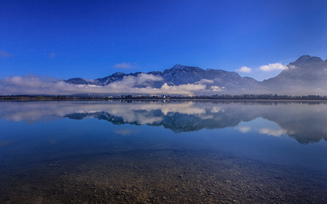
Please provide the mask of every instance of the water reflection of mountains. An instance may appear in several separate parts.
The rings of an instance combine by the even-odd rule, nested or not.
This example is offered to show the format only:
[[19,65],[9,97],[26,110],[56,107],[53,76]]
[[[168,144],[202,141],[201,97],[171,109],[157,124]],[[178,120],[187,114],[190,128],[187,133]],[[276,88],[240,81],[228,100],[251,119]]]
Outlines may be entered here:
[[160,110],[154,110],[149,112],[145,111],[135,111],[134,115],[136,114],[142,117],[149,117],[149,119],[154,118],[161,118],[160,121],[154,121],[151,123],[144,123],[137,121],[126,122],[123,117],[117,117],[109,114],[105,112],[89,113],[75,113],[66,115],[67,118],[79,120],[90,117],[97,118],[101,120],[106,120],[116,125],[128,124],[141,125],[145,124],[152,126],[162,126],[165,128],[170,129],[176,133],[198,131],[202,129],[213,129],[229,127],[237,126],[241,120],[232,118],[228,115],[217,114],[211,115],[208,117],[220,115],[218,123],[217,117],[209,118],[201,118],[201,116],[193,115],[182,114],[177,112],[173,113],[169,113],[168,115],[164,115]]
[[131,103],[107,102],[31,102],[29,103],[2,103],[0,110],[0,117],[9,120],[34,122],[35,121],[61,117],[79,120],[87,118],[96,118],[100,120],[105,120],[117,125],[128,124],[140,125],[161,126],[165,128],[170,129],[176,133],[198,131],[202,129],[215,129],[238,126],[242,122],[248,122],[260,118],[277,123],[280,127],[283,133],[294,138],[298,141],[303,144],[318,142],[322,139],[327,141],[327,104],[323,103],[268,103],[264,102],[258,103],[253,102],[249,103],[240,102],[236,103],[190,102],[168,103],[164,104],[160,103]]

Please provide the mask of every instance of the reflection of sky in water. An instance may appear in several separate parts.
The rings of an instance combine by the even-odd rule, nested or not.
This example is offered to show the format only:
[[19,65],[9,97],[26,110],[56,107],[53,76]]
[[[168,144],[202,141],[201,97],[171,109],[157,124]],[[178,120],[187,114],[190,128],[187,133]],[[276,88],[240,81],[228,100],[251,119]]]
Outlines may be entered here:
[[251,133],[249,134],[255,133],[259,133],[263,135],[265,135],[279,137],[286,134],[286,130],[283,130],[279,125],[274,122],[261,118],[257,118],[252,121],[246,122],[242,122],[234,129],[238,130],[243,133]]
[[[115,124],[123,124],[127,123],[137,125],[162,126],[177,133],[197,131],[204,129],[216,129],[230,127],[236,127],[241,133],[252,132],[253,124],[262,124],[255,130],[263,135],[279,137],[283,135],[287,135],[293,137],[302,144],[313,143],[317,142],[322,139],[327,140],[327,104],[293,103],[214,103],[208,102],[204,103],[194,102],[156,103],[146,103],[142,102],[136,103],[102,102],[93,101],[91,102],[42,102],[10,103],[2,103],[0,109],[0,118],[10,121],[25,121],[31,123],[41,121],[49,121],[59,119],[65,117],[76,120],[91,118],[96,118],[100,120],[106,120]],[[249,122],[260,118],[262,121]],[[268,121],[277,125],[273,126]]]
[[[206,177],[211,185],[213,181],[209,177],[214,174],[227,186],[226,180],[236,187],[243,187],[242,172],[247,169],[253,177],[247,177],[248,181],[255,180],[259,174],[259,184],[268,189],[276,186],[269,186],[271,180],[261,182],[260,178],[269,178],[282,183],[287,189],[288,183],[283,182],[281,175],[294,175],[301,189],[301,179],[307,180],[314,187],[324,186],[327,181],[327,145],[326,140],[327,104],[312,105],[296,103],[250,103],[218,103],[180,102],[164,104],[160,103],[134,103],[106,102],[30,102],[26,103],[0,103],[0,172],[6,182],[15,185],[5,175],[10,175],[18,182],[29,177],[33,182],[38,181],[38,175],[43,176],[48,173],[46,169],[57,173],[46,179],[61,178],[71,174],[80,179],[81,168],[85,170],[85,175],[90,176],[91,189],[95,180],[102,175],[102,180],[112,174],[124,175],[126,171],[132,172],[132,177],[135,178],[135,172],[144,167],[136,177],[143,178],[151,172],[157,172],[148,182],[161,176],[165,182],[170,175],[168,182],[183,182],[184,171],[193,175]],[[191,168],[194,161],[206,166],[198,166],[200,173]],[[176,160],[176,164],[166,167],[171,162],[166,156],[166,152]],[[94,166],[101,165],[96,172],[90,173]],[[238,175],[241,179],[236,181],[233,177]],[[32,169],[23,173],[18,173],[25,169]],[[71,189],[76,190],[74,180]],[[301,176],[304,171],[306,175],[305,179]],[[114,163],[106,163],[103,158]],[[142,167],[142,162],[150,162]],[[67,168],[73,166],[70,173]],[[147,171],[148,167],[156,171]],[[197,182],[193,179],[186,182]],[[269,171],[263,173],[262,168]],[[186,156],[192,154],[192,159]],[[118,182],[123,178],[117,177]],[[69,179],[65,178],[64,185]],[[246,192],[246,188],[239,192]],[[172,176],[177,172],[176,178]],[[230,172],[225,176],[224,172]],[[84,192],[90,192],[89,188]],[[222,189],[216,189],[217,193]],[[164,169],[165,173],[159,172]],[[203,175],[204,170],[208,173]],[[112,170],[118,168],[117,172]],[[275,172],[286,172],[281,174]],[[204,159],[201,155],[206,155]],[[148,161],[148,157],[153,159]],[[81,186],[85,186],[83,181]]]
[[[133,103],[129,104],[117,102],[29,102],[27,103],[2,103],[0,115],[0,126],[1,130],[0,143],[0,149],[1,155],[9,155],[13,158],[19,158],[20,161],[44,159],[52,159],[69,155],[76,155],[101,152],[114,152],[143,149],[165,149],[216,150],[273,163],[288,164],[304,166],[319,170],[326,169],[326,163],[323,155],[326,155],[326,142],[320,139],[326,139],[327,109],[326,104],[312,105],[295,103],[265,104],[256,103],[252,104],[236,103],[197,103],[193,102],[164,104],[158,103]],[[314,144],[302,145],[309,142]]]

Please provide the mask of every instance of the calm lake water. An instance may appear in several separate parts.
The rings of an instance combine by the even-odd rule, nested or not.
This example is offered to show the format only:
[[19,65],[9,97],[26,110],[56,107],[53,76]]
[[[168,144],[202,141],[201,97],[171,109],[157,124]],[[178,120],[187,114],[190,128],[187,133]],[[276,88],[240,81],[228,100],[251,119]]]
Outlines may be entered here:
[[327,103],[309,102],[222,102],[212,101],[204,102],[176,101],[134,102],[130,103],[118,101],[85,101],[63,102],[51,101],[49,102],[0,102],[0,203],[327,203]]

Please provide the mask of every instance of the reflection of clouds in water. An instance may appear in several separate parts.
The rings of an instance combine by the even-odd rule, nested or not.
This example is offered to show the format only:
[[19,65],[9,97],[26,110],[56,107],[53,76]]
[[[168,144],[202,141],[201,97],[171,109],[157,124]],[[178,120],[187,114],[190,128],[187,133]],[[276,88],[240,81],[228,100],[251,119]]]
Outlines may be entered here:
[[0,142],[0,148],[3,147],[4,147],[8,146],[12,143],[8,141],[2,141],[4,142]]
[[203,120],[205,120],[214,119],[214,115],[204,115],[201,114],[197,116]]
[[306,144],[310,142],[317,142],[322,139],[327,139],[327,105],[323,103],[313,105],[309,105],[305,103],[278,103],[273,105],[269,102],[263,103],[228,103],[224,102],[220,103],[208,102],[187,102],[183,101],[166,103],[151,102],[147,103],[143,102],[123,103],[115,101],[67,101],[63,102],[53,101],[47,102],[1,102],[0,111],[0,118],[11,121],[25,121],[29,122],[46,121],[66,117],[71,114],[81,114],[75,119],[92,118],[106,119],[106,117],[118,118],[120,122],[140,124],[141,125],[161,125],[176,132],[197,131],[201,129],[213,129],[229,127],[235,127],[239,131],[244,132],[254,131],[258,133],[273,136],[280,136],[284,134],[294,137],[300,142]]
[[203,114],[205,113],[205,109],[200,107],[197,107],[195,103],[189,102],[187,103],[171,104],[167,105],[163,105],[160,109],[164,115],[167,115],[169,113],[173,113],[177,112],[181,114],[186,114],[190,115],[197,114]]
[[131,123],[136,121],[140,124],[143,125],[156,123],[160,123],[163,119],[163,117],[159,117],[149,116],[148,114],[144,113],[138,113],[132,112],[126,115],[121,115],[122,119],[123,117],[124,122],[129,122]]
[[20,102],[2,103],[0,114],[0,118],[11,121],[25,121],[32,122],[42,120],[58,118],[63,117],[68,114],[79,113],[90,114],[100,112],[104,112],[117,117],[122,117],[127,122],[132,122],[137,121],[141,124],[148,124],[162,121],[162,116],[149,115],[149,112],[156,110],[160,110],[164,115],[168,115],[170,113],[177,113],[191,115],[196,115],[204,119],[209,119],[213,118],[206,112],[212,110],[221,110],[217,105],[208,103],[204,107],[203,104],[190,102],[182,103],[171,103],[167,104],[155,103],[135,103],[129,104],[117,102],[60,102],[52,101],[50,102]]
[[[110,109],[107,107],[105,112],[118,117],[122,117],[125,122],[137,122],[140,124],[150,124],[163,122],[164,116],[169,116],[176,113],[189,115],[193,115],[205,120],[213,119],[214,116],[210,114],[212,109],[218,112],[222,109],[215,104],[209,103],[205,104],[190,102],[184,103],[174,103],[162,104],[158,103],[142,104],[143,103],[135,104],[116,104]],[[152,112],[158,110],[163,114],[161,115],[153,115]]]
[[49,102],[51,103],[46,104],[42,103],[26,102],[21,102],[17,103],[11,102],[9,103],[2,103],[0,109],[0,118],[11,121],[24,121],[28,122],[45,121],[50,120],[55,118],[59,118],[63,117],[66,113],[65,109],[58,108],[58,104]]
[[213,106],[215,107],[211,107],[210,110],[211,113],[217,113],[221,111],[223,112],[224,111],[221,107],[217,106]]
[[259,131],[259,133],[264,134],[270,136],[280,137],[281,135],[286,134],[286,131],[282,129],[277,130],[277,129],[261,128]]
[[279,137],[284,134],[286,134],[286,130],[281,129],[279,125],[273,121],[271,121],[260,117],[258,118],[257,118],[248,122],[242,123],[237,127],[235,127],[235,129],[243,133],[247,133],[251,131],[252,129],[252,132],[257,132],[264,135]]
[[251,129],[251,127],[247,126],[243,126],[239,127],[234,128],[240,131],[240,132],[245,133],[249,132]]

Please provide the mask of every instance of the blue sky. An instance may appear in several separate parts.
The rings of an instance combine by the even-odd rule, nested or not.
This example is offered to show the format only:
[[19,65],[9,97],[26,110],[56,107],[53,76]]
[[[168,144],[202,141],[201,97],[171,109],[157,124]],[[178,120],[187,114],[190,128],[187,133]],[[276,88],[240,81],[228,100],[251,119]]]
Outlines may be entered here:
[[[107,76],[115,72],[120,71],[127,73],[139,71],[146,72],[155,70],[162,71],[176,64],[237,71],[243,76],[250,76],[260,80],[276,75],[281,71],[282,66],[294,61],[299,57],[306,54],[320,57],[325,60],[327,56],[327,1],[321,0],[293,0],[232,1],[207,0],[197,1],[188,0],[180,1],[160,0],[132,1],[127,0],[113,1],[91,1],[73,0],[69,1],[51,0],[0,0],[0,78],[11,76],[23,76],[29,74],[66,79],[73,77],[79,77],[93,79]],[[276,67],[276,71],[263,71],[258,68],[263,66]],[[242,67],[247,73],[240,72]]]

